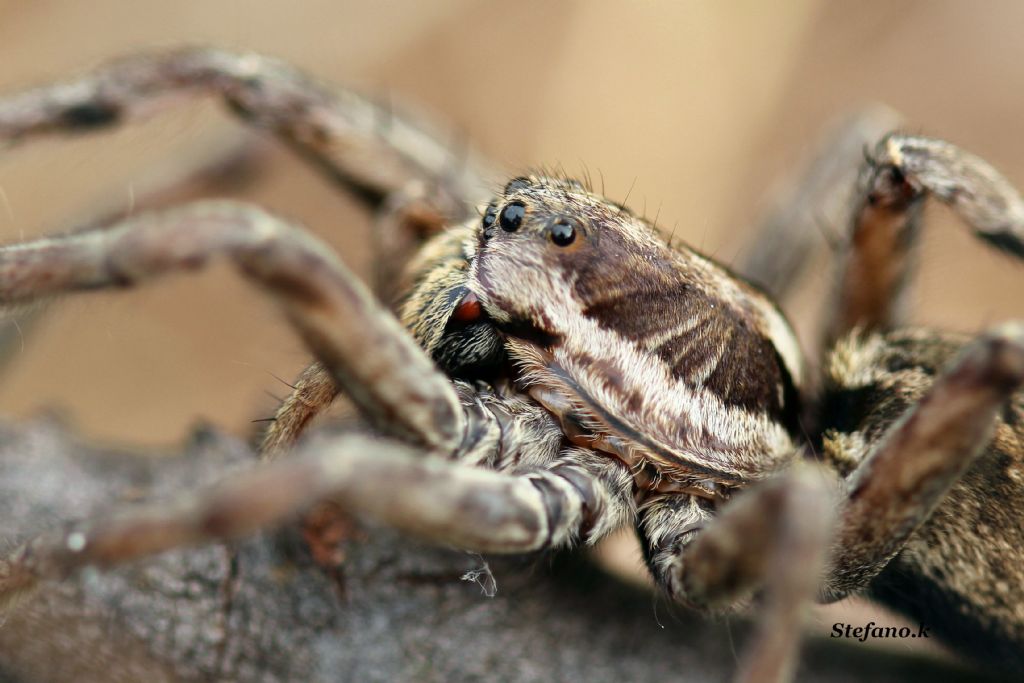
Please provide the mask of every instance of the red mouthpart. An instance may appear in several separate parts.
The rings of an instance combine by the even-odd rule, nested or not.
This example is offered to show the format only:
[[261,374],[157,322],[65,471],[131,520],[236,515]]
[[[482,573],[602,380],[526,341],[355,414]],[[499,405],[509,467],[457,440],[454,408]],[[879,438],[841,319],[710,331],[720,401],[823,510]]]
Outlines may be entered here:
[[479,319],[483,313],[482,307],[475,293],[469,292],[456,307],[453,313],[452,318],[458,322],[467,323],[473,322]]

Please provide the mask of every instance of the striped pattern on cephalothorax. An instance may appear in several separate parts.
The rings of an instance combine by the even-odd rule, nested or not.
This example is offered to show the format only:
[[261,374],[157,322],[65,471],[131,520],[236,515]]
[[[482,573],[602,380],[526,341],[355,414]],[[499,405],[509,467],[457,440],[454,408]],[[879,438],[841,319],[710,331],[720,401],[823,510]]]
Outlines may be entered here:
[[[403,319],[421,343],[450,374],[485,368],[512,378],[517,388],[557,415],[570,442],[618,456],[642,476],[644,488],[687,491],[713,496],[720,486],[729,488],[769,475],[792,459],[803,367],[801,356],[789,326],[769,298],[720,266],[687,249],[670,247],[645,221],[571,180],[534,177],[514,179],[485,211],[482,222],[462,226],[437,239],[412,266],[415,281],[403,306]],[[459,321],[455,311],[468,296],[479,302],[479,317]]]

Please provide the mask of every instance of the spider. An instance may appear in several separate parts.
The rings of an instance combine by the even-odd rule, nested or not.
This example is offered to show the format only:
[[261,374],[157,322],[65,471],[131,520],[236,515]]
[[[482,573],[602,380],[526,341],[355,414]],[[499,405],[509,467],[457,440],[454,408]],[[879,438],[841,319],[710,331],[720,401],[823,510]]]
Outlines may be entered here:
[[[171,271],[194,269],[222,256],[275,300],[317,358],[284,401],[260,448],[266,463],[171,505],[135,509],[30,539],[0,562],[0,606],[89,566],[107,567],[172,548],[249,534],[325,501],[429,541],[484,553],[530,553],[597,541],[625,525],[635,525],[653,579],[675,600],[715,613],[759,605],[758,629],[742,660],[737,681],[789,681],[806,604],[866,593],[910,615],[970,657],[1013,671],[1024,670],[1024,571],[1012,554],[1024,544],[1024,392],[1024,326],[1008,322],[972,339],[941,331],[901,328],[898,306],[927,196],[953,207],[980,239],[1015,257],[1024,257],[1024,201],[987,163],[941,140],[878,132],[893,126],[885,116],[850,126],[826,149],[802,186],[812,200],[828,199],[862,143],[871,142],[849,205],[848,236],[841,248],[839,284],[823,338],[822,371],[814,377],[775,298],[784,297],[808,242],[806,221],[786,215],[764,232],[741,276],[685,246],[668,244],[646,220],[564,173],[517,176],[493,192],[486,163],[451,151],[417,126],[349,92],[329,89],[272,59],[203,48],[122,58],[74,80],[0,98],[0,136],[15,143],[49,133],[77,133],[116,126],[175,96],[214,94],[244,121],[270,132],[382,213],[377,298],[327,249],[299,226],[254,206],[211,200],[139,215],[98,229],[0,248],[0,302],[12,306],[71,291],[134,286]],[[306,427],[341,391],[352,399],[368,428],[299,442]]]

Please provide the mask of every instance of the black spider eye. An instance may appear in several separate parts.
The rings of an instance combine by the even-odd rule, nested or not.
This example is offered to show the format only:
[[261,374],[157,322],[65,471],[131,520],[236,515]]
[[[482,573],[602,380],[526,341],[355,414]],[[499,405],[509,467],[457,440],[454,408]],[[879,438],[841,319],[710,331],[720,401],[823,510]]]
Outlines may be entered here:
[[482,224],[485,229],[492,227],[496,220],[497,216],[497,209],[494,204],[490,204],[487,208],[482,218]]
[[561,218],[554,221],[550,226],[549,230],[550,238],[555,245],[562,247],[566,247],[573,243],[576,237],[576,229],[572,222],[568,219]]
[[502,229],[507,232],[515,232],[521,226],[525,212],[525,206],[520,202],[512,202],[506,206],[501,212],[499,218],[499,224]]

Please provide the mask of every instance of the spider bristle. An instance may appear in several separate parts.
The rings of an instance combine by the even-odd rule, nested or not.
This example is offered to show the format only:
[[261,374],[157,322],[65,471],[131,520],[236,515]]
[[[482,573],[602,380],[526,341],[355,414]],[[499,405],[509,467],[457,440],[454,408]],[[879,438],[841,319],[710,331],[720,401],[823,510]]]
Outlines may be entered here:
[[621,203],[624,206],[626,206],[638,180],[638,176],[634,176],[634,178],[624,198]]
[[273,373],[268,371],[271,376],[283,384],[296,391],[298,390],[296,386]]
[[1006,232],[1001,233],[977,233],[979,238],[983,240],[999,251],[1016,257],[1024,259],[1024,239],[1017,235]]

